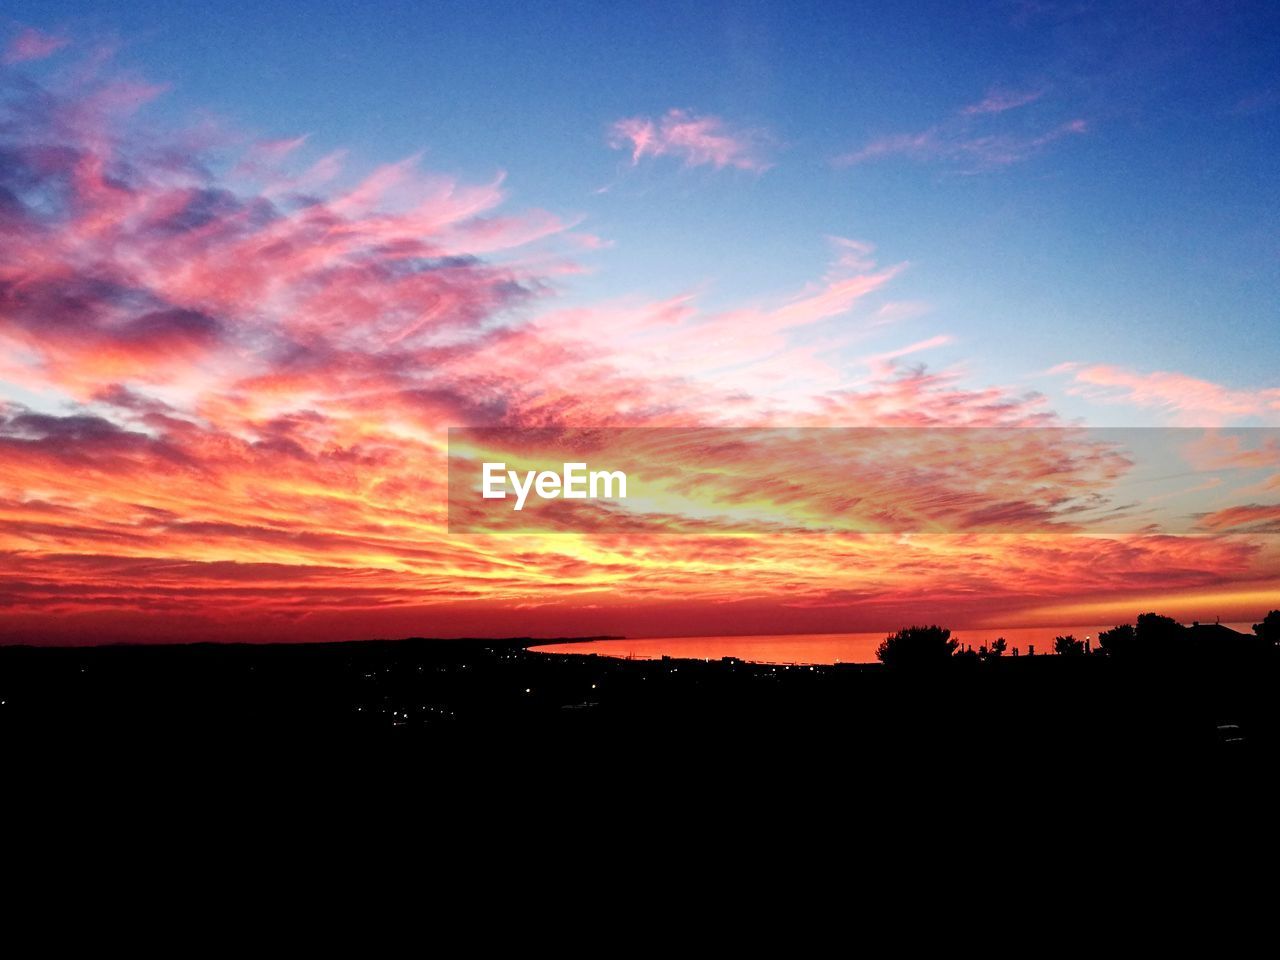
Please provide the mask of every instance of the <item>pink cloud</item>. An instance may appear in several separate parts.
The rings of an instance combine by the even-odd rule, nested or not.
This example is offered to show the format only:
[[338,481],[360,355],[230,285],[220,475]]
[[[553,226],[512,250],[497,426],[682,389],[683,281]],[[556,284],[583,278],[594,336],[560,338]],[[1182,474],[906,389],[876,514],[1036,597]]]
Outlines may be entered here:
[[729,167],[760,173],[772,166],[762,155],[768,139],[757,131],[732,131],[722,119],[712,116],[700,117],[687,110],[673,109],[660,118],[637,117],[621,119],[612,125],[608,144],[615,149],[630,149],[633,165],[645,157],[670,156],[679,159],[687,166],[711,166],[717,169]]
[[833,162],[838,166],[850,166],[881,157],[896,154],[924,156],[941,151],[936,131],[931,129],[919,133],[911,134],[898,134],[881,137],[874,140],[861,149],[839,156]]
[[298,137],[258,141],[250,147],[236,168],[236,173],[250,176],[268,174],[275,170],[281,162],[301,148],[309,138],[306,134]]
[[1197,469],[1205,471],[1224,469],[1264,469],[1280,467],[1280,438],[1264,435],[1256,445],[1251,445],[1240,434],[1215,431],[1207,431],[1184,451],[1185,456]]
[[899,359],[922,351],[948,345],[953,342],[953,337],[946,335],[938,335],[901,348],[877,354],[866,358],[867,365],[879,376],[884,377],[893,375]]
[[1060,425],[1061,421],[1041,394],[1034,392],[1017,393],[1002,387],[967,389],[961,386],[959,373],[954,370],[935,372],[920,368],[895,368],[854,389],[834,391],[823,397],[817,414],[802,422],[807,426],[1013,427],[1043,427]]
[[1200,518],[1199,525],[1202,529],[1214,532],[1280,533],[1280,504],[1248,504],[1234,506],[1215,511]]
[[925,315],[932,309],[931,305],[923,301],[889,301],[877,308],[872,316],[877,324],[890,324]]
[[1014,109],[1035,102],[1043,96],[1043,91],[1014,92],[998,90],[991,90],[983,100],[965,107],[960,111],[962,115],[970,116],[999,113]]
[[1084,365],[1076,363],[1063,363],[1051,369],[1049,374],[1068,374],[1073,378],[1068,393],[1103,403],[1124,403],[1161,410],[1175,416],[1180,423],[1212,425],[1244,417],[1256,417],[1273,420],[1280,416],[1280,388],[1245,390],[1232,388],[1177,372],[1158,371],[1145,373],[1107,364]]
[[63,36],[43,32],[35,28],[29,27],[23,29],[10,41],[2,58],[4,63],[10,65],[43,59],[68,45],[69,39]]
[[1085,120],[1078,118],[1052,124],[1038,123],[1023,124],[1016,130],[1000,126],[1004,113],[1041,101],[1043,90],[1017,92],[996,89],[989,92],[984,99],[961,108],[953,115],[922,131],[891,134],[875,138],[860,148],[836,157],[832,163],[838,167],[852,166],[892,156],[908,157],[919,162],[944,163],[964,168],[969,172],[1005,167],[1025,160],[1048,145],[1063,138],[1087,132],[1088,126]]
[[855,271],[868,270],[874,267],[873,255],[876,247],[868,242],[836,236],[828,236],[828,241],[836,252],[836,256],[828,275],[830,277],[841,271]]
[[923,162],[946,162],[965,167],[972,171],[1005,167],[1025,160],[1046,146],[1065,137],[1087,133],[1087,121],[1075,119],[1034,134],[1016,133],[978,133],[969,129],[943,125],[919,133],[894,135],[878,138],[860,149],[837,157],[833,162],[838,167],[851,166],[889,156],[905,156]]

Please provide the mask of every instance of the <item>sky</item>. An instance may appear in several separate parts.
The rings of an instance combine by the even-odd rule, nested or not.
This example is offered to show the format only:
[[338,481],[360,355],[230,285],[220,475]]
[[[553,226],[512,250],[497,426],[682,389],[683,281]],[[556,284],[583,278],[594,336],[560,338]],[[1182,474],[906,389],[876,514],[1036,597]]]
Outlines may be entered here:
[[[1268,3],[1027,3],[306,4],[17,3],[0,24],[0,642],[322,639],[410,635],[667,635],[880,630],[927,618],[957,626],[1121,621],[1151,607],[1183,617],[1247,621],[1278,605],[1280,455],[1271,443],[1199,457],[1201,517],[1247,506],[1251,526],[1119,535],[981,533],[805,536],[635,535],[612,530],[545,536],[451,536],[445,510],[447,427],[1280,427],[1276,304],[1280,302],[1280,12]],[[1219,474],[1248,467],[1243,484]]]

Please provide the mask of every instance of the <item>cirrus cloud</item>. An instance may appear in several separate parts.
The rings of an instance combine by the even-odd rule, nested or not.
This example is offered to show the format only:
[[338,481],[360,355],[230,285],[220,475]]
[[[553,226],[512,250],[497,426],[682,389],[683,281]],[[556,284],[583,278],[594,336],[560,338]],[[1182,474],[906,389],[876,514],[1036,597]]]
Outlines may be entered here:
[[941,122],[918,132],[892,134],[876,137],[862,147],[837,156],[832,162],[835,167],[849,167],[893,156],[902,156],[921,162],[949,164],[966,172],[979,172],[1006,167],[1028,159],[1050,144],[1067,137],[1087,133],[1089,124],[1082,118],[1052,121],[1038,119],[1013,127],[1002,125],[1005,113],[1039,102],[1044,91],[1015,92],[997,89],[988,93],[982,100],[963,107]]
[[1271,422],[1280,421],[1280,388],[1238,389],[1178,372],[1158,371],[1145,373],[1114,365],[1067,362],[1048,370],[1050,375],[1063,374],[1071,376],[1068,393],[1103,403],[1125,403],[1140,407],[1153,408],[1172,415],[1182,424],[1211,425],[1247,418],[1257,418]]
[[13,65],[43,59],[51,55],[69,44],[69,39],[62,35],[47,33],[32,27],[27,27],[18,32],[10,41],[0,59],[5,65]]
[[721,169],[728,167],[759,173],[773,165],[764,158],[770,139],[759,131],[733,129],[723,119],[713,116],[700,116],[688,110],[673,108],[659,118],[639,116],[618,120],[611,126],[608,142],[612,148],[630,150],[632,165],[637,164],[646,157],[670,156],[679,160],[687,167],[706,166]]

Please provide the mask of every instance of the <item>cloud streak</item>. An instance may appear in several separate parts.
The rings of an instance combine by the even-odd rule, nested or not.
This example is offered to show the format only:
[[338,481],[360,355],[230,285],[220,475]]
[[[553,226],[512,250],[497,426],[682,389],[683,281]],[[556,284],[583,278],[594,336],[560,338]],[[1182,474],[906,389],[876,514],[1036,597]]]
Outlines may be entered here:
[[632,165],[636,165],[646,158],[669,157],[679,160],[686,167],[710,166],[715,169],[734,168],[761,174],[773,165],[765,159],[770,140],[759,131],[734,130],[723,119],[713,116],[700,116],[685,109],[672,109],[658,118],[639,116],[618,120],[611,126],[608,141],[610,148],[629,150]]
[[1178,423],[1185,425],[1215,425],[1248,418],[1256,418],[1268,423],[1280,422],[1280,388],[1237,389],[1177,372],[1157,371],[1145,373],[1109,364],[1082,364],[1071,362],[1055,366],[1048,372],[1052,375],[1069,375],[1072,380],[1067,392],[1100,403],[1129,405],[1157,410],[1172,415]]
[[1001,113],[1033,103],[1040,99],[1044,94],[1044,90],[1038,90],[1019,92],[996,89],[989,92],[984,99],[961,109],[960,113],[964,116],[975,116]]
[[5,65],[14,65],[43,59],[48,57],[67,46],[70,42],[68,38],[61,35],[46,33],[35,28],[27,27],[18,32],[10,41],[0,59]]
[[971,172],[979,172],[1007,167],[1027,160],[1054,142],[1088,132],[1088,123],[1080,118],[1047,122],[1040,118],[1012,127],[1004,121],[1004,114],[1040,102],[1044,91],[1015,92],[994,90],[980,101],[961,108],[949,118],[918,132],[889,134],[875,138],[860,148],[837,156],[832,163],[837,167],[849,167],[893,157],[902,157],[924,163],[940,163]]

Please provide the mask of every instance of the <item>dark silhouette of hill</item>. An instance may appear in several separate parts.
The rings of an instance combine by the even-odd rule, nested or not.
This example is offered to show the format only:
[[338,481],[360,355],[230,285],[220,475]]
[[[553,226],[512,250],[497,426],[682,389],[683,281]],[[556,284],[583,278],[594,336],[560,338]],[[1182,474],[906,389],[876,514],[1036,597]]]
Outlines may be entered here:
[[1062,646],[1067,655],[1010,656],[1000,648],[961,651],[944,627],[909,628],[886,639],[888,665],[770,666],[731,659],[631,661],[593,655],[532,653],[526,648],[544,640],[403,640],[319,644],[126,646],[90,648],[0,647],[0,731],[11,743],[159,741],[250,743],[264,735],[284,735],[314,742],[447,743],[478,737],[569,742],[615,750],[626,744],[662,744],[667,759],[693,762],[705,751],[739,751],[745,759],[774,749],[816,756],[888,754],[1017,757],[1035,756],[1265,755],[1280,742],[1280,705],[1273,693],[1280,670],[1280,649],[1262,629],[1252,637],[1215,624],[1184,626],[1147,614],[1085,654],[1073,642]]

